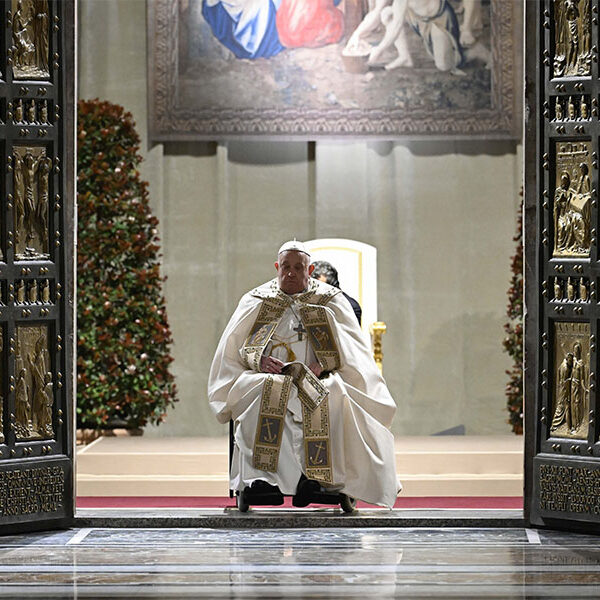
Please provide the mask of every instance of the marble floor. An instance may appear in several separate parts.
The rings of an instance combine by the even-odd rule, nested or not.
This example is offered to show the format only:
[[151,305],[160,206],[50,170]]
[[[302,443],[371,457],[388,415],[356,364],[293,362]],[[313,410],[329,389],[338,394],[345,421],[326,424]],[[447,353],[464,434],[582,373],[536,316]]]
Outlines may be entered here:
[[343,598],[348,600],[356,598],[600,598],[600,537],[516,528],[343,528],[307,529],[169,529],[85,528],[0,537],[0,598]]

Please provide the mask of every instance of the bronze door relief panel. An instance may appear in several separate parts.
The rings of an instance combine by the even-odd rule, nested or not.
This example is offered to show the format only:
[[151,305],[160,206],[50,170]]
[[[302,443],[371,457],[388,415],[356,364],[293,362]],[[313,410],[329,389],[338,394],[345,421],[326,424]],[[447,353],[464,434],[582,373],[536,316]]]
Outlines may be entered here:
[[551,437],[587,440],[589,428],[589,422],[587,417],[589,410],[590,338],[590,323],[566,322],[554,321],[554,359],[553,363],[554,377],[550,431]]
[[72,367],[73,313],[74,135],[74,3],[70,0],[0,0],[0,161],[3,165],[0,180],[0,531],[52,524],[68,524],[73,514],[73,404]]
[[586,141],[576,142],[572,141],[568,142],[556,141],[554,149],[556,179],[554,187],[553,222],[554,248],[553,257],[590,257],[591,205],[591,142]]
[[592,50],[592,0],[551,0],[552,7],[548,12],[552,15],[553,47],[553,78],[566,77],[587,76],[591,75],[593,55]]
[[600,458],[600,445],[597,412],[596,378],[599,373],[597,343],[600,314],[599,296],[600,268],[597,233],[600,226],[598,206],[598,163],[600,130],[599,112],[600,88],[598,76],[599,0],[548,0],[526,4],[527,18],[527,99],[530,120],[526,124],[525,256],[526,262],[526,433],[526,514],[533,524],[571,527],[583,521],[600,524]]

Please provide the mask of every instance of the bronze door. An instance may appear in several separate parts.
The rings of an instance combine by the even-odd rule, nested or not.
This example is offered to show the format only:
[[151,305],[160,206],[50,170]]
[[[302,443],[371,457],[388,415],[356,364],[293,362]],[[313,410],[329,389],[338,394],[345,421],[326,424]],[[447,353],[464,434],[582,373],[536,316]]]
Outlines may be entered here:
[[556,527],[600,529],[600,451],[597,389],[598,381],[598,343],[600,315],[600,255],[598,251],[599,214],[598,207],[599,102],[600,94],[598,63],[598,0],[545,0],[541,2],[526,2],[525,217],[525,276],[526,280],[525,361],[525,412],[526,452],[525,475],[525,515],[533,525]]
[[68,525],[73,515],[73,339],[74,292],[73,287],[74,197],[74,4],[72,0],[2,0],[0,8],[0,163],[4,165],[0,182],[0,532]]

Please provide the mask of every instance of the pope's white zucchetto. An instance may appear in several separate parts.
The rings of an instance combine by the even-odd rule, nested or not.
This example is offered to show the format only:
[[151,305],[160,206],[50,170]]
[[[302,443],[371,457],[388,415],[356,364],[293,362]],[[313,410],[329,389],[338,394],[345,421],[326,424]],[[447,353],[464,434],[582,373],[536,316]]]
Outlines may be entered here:
[[296,251],[301,252],[305,254],[310,258],[310,254],[304,243],[301,242],[294,239],[294,240],[286,242],[279,248],[278,253],[278,257],[282,252],[291,251]]

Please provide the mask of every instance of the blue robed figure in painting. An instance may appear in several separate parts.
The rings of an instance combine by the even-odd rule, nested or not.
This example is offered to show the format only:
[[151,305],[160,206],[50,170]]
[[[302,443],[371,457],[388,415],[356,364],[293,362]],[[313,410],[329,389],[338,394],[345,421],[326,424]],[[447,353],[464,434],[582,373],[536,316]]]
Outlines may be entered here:
[[233,52],[237,58],[250,58],[271,57],[282,51],[284,47],[280,42],[276,25],[276,13],[282,0],[203,0],[202,13],[217,39]]
[[343,13],[335,8],[342,0],[203,0],[202,13],[216,38],[234,53],[237,58],[267,58],[277,54],[287,47],[316,47],[339,41],[343,33]]

